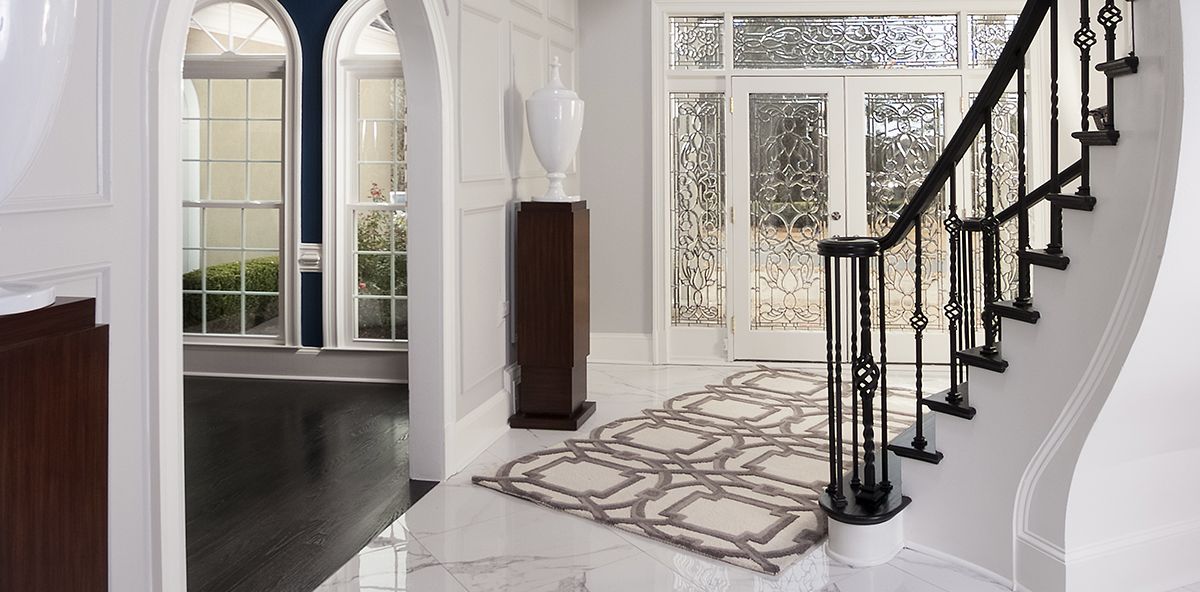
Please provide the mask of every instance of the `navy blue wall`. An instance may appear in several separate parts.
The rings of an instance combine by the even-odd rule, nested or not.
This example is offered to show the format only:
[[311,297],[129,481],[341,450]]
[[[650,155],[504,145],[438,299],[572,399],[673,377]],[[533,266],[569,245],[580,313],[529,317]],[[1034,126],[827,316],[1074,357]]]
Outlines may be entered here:
[[[301,132],[300,189],[301,241],[307,243],[321,243],[323,239],[322,203],[323,199],[323,58],[325,42],[330,26],[345,0],[280,0],[298,30],[302,53]],[[301,301],[301,341],[304,346],[319,347],[324,345],[322,314],[323,308],[322,273],[303,273],[300,289]]]

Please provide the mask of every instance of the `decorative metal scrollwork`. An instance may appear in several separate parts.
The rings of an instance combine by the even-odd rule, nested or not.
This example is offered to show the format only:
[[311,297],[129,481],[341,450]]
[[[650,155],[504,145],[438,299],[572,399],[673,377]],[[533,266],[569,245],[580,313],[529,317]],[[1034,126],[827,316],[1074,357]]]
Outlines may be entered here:
[[958,66],[958,21],[955,15],[920,15],[916,16],[862,16],[808,17],[756,16],[734,17],[734,68],[750,69],[793,68],[833,68],[844,69],[885,68],[954,68]]
[[750,229],[752,309],[751,327],[756,329],[821,330],[824,322],[823,265],[817,253],[817,243],[828,236],[829,167],[828,162],[828,96],[823,94],[752,94],[750,98]]
[[674,17],[670,19],[671,34],[670,63],[672,69],[721,69],[724,64],[723,58],[724,18],[720,16],[688,17]]
[[725,322],[725,238],[724,143],[723,93],[672,93],[670,97],[671,113],[671,148],[672,284],[672,321],[674,325],[695,326],[723,326]]
[[1017,15],[997,15],[993,14],[977,15],[969,15],[970,53],[970,67],[977,67],[990,68],[995,65],[1014,28],[1018,19]]

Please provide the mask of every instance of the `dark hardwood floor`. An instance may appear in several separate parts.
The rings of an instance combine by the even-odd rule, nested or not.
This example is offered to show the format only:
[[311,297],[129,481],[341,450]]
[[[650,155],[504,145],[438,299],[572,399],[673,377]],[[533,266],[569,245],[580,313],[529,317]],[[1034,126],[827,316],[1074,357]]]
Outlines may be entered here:
[[185,428],[188,582],[191,592],[311,592],[428,490],[429,484],[409,481],[407,446],[408,398],[406,386],[204,378],[185,378]]

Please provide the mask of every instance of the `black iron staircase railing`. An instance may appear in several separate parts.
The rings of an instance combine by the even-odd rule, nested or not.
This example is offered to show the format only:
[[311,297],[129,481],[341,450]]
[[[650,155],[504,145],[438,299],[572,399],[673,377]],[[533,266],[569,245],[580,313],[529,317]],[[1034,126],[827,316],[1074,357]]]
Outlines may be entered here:
[[[1060,64],[1059,0],[1028,0],[1001,54],[966,115],[923,181],[883,237],[838,237],[822,241],[818,249],[824,264],[829,419],[829,483],[820,504],[832,519],[849,524],[879,524],[898,514],[911,501],[902,493],[897,464],[900,456],[936,464],[944,458],[929,435],[925,410],[966,419],[976,417],[969,396],[970,371],[1005,372],[1009,363],[1002,357],[1002,318],[1036,324],[1041,314],[1035,309],[1031,270],[1033,265],[1065,270],[1070,261],[1064,253],[1063,209],[1090,210],[1097,204],[1091,188],[1090,155],[1092,147],[1116,145],[1120,136],[1115,126],[1114,79],[1137,71],[1138,64],[1131,32],[1129,56],[1117,57],[1117,44],[1125,14],[1118,0],[1080,0],[1080,26],[1071,40],[1079,55],[1079,130],[1071,135],[1081,144],[1080,160],[1061,168],[1059,134],[1061,129]],[[888,339],[913,339],[916,403],[914,424],[899,441],[891,441],[888,390]],[[998,202],[994,114],[1003,99],[1014,92],[1016,99],[1016,197],[1003,209]],[[1030,191],[1027,138],[1029,134],[1028,102],[1041,99],[1048,106],[1049,178]],[[946,340],[949,353],[949,389],[930,395],[925,390],[931,304],[945,316]],[[921,220],[940,214],[947,250],[943,268],[949,283],[942,302],[930,303],[923,282],[931,271],[924,242],[931,239]],[[1026,89],[1029,51],[1045,27],[1049,38],[1049,97],[1030,97]],[[982,196],[969,216],[957,174],[973,149],[982,151]],[[913,272],[914,297],[889,299],[887,256],[906,257],[903,263]],[[1091,97],[1092,49],[1101,38],[1093,27],[1093,9],[1103,34],[1105,61],[1093,67],[1106,75],[1106,106],[1094,109]],[[1032,249],[1031,209],[1049,201],[1049,240],[1044,249]],[[887,324],[887,306],[912,306],[904,336]],[[1016,220],[1016,242],[1001,240],[1001,227]],[[1016,261],[1010,285],[1004,285],[1003,261]],[[1077,179],[1080,185],[1072,194],[1062,191]],[[1127,9],[1132,20],[1132,0]]]

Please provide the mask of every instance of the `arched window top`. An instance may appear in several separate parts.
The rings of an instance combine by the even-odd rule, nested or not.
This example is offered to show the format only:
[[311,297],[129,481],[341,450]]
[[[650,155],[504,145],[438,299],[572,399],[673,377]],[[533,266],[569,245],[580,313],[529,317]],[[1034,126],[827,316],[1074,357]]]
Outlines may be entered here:
[[398,65],[401,59],[401,50],[393,22],[384,0],[351,0],[342,10],[331,28],[326,53],[328,58],[336,59],[341,65],[358,60],[369,63],[392,62]]
[[288,42],[278,22],[261,7],[240,1],[225,1],[208,4],[196,10],[191,19],[187,48],[187,56],[205,56],[266,55],[280,56],[288,54]]

